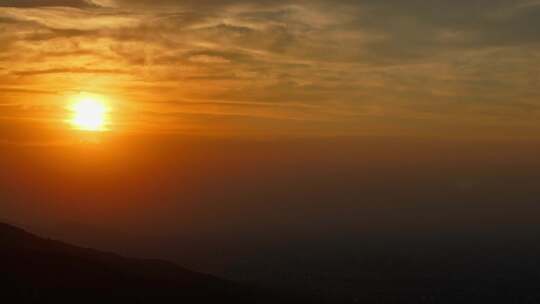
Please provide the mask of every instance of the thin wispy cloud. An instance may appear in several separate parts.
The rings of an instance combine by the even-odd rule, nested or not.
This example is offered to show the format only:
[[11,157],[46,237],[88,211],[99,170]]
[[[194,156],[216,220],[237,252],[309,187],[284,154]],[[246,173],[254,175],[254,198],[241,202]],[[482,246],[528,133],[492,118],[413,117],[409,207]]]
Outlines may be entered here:
[[[525,105],[535,108],[540,78],[536,67],[540,62],[540,8],[535,1],[452,1],[448,0],[426,1],[346,1],[245,1],[239,0],[215,1],[67,1],[0,1],[0,81],[21,94],[34,90],[66,91],[79,90],[108,92],[127,105],[167,101],[182,98],[220,105],[236,101],[242,101],[246,115],[260,116],[259,103],[307,104],[326,109],[307,118],[335,121],[331,128],[334,133],[353,133],[361,126],[386,133],[389,125],[407,124],[421,116],[428,126],[423,132],[432,133],[441,121],[462,123],[481,128],[483,121],[505,115],[504,125],[520,124],[524,118],[516,114]],[[387,119],[365,121],[364,117],[374,112],[365,109],[375,109]],[[8,96],[4,91],[0,96],[10,101],[21,98],[16,91]],[[354,113],[358,121],[350,121],[350,116],[329,115],[324,113]],[[231,109],[223,106],[220,115]],[[478,117],[476,122],[464,117]],[[533,114],[525,119],[538,119]],[[257,129],[256,123],[246,127]]]

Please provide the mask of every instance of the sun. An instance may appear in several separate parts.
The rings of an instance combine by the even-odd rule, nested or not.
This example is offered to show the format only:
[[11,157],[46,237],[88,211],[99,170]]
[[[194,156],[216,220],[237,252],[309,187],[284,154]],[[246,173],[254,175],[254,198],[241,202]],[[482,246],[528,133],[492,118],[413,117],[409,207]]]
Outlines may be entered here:
[[77,129],[85,131],[105,131],[107,123],[107,115],[109,110],[102,97],[86,94],[80,94],[74,98],[74,101],[71,107],[72,115],[71,124]]

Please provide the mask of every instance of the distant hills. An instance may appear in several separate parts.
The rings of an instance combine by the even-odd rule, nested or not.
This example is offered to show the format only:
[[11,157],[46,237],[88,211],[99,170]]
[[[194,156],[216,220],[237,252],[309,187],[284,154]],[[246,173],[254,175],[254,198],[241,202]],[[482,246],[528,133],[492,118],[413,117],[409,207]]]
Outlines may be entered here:
[[[540,303],[540,250],[535,246],[520,246],[503,243],[498,247],[471,246],[463,252],[437,246],[433,252],[419,250],[406,253],[390,249],[377,253],[353,253],[357,258],[345,258],[337,254],[332,255],[332,265],[341,266],[336,280],[330,275],[309,275],[297,281],[298,290],[303,289],[315,296],[310,299],[247,285],[191,271],[165,261],[136,259],[79,247],[39,237],[13,226],[0,223],[0,303],[157,303],[252,303],[256,304],[349,303]],[[315,249],[304,252],[302,260],[290,265],[291,269],[298,269],[302,264],[316,274],[316,267],[323,267],[329,263],[317,259]],[[294,281],[292,274],[280,278],[285,283]]]
[[288,298],[250,286],[245,286],[209,275],[193,272],[168,262],[156,260],[147,260],[127,258],[117,255],[79,247],[52,240],[41,238],[13,226],[0,223],[0,298],[11,300],[3,303],[175,303],[298,303],[298,299]]

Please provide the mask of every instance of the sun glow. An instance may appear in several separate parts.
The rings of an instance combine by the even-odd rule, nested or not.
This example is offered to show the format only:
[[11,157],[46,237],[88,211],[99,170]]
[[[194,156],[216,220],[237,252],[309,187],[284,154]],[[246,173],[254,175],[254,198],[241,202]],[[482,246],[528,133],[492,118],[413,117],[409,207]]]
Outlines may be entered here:
[[92,95],[82,94],[74,97],[74,102],[71,107],[71,111],[73,112],[73,116],[71,120],[72,125],[79,130],[88,131],[105,131],[107,122],[107,114],[109,110],[102,98]]

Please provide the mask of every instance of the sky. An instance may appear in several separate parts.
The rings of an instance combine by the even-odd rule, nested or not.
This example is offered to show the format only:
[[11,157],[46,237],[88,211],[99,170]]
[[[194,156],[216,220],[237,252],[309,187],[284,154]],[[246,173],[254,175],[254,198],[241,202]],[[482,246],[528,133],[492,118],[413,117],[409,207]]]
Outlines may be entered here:
[[[307,248],[314,255],[317,250],[356,252],[369,240],[397,249],[405,239],[470,240],[474,234],[493,240],[538,234],[540,152],[540,1],[532,0],[311,0],[184,0],[0,0],[0,219],[75,243],[139,256],[158,255],[201,270],[221,273],[213,263],[235,267],[246,261],[268,258],[267,248],[282,248],[288,258]],[[73,126],[72,104],[82,93],[101,97],[109,109],[107,129],[96,132],[82,132]]]
[[531,0],[419,1],[347,1],[258,1],[236,0],[217,1],[115,0],[90,1],[76,0],[1,0],[0,5],[0,119],[3,141],[36,142],[65,140],[66,105],[75,93],[88,92],[105,96],[113,108],[113,129],[119,132],[163,133],[250,137],[319,136],[407,136],[503,138],[508,137],[536,138],[538,133],[539,104],[538,99],[540,56],[538,38],[540,2]]

